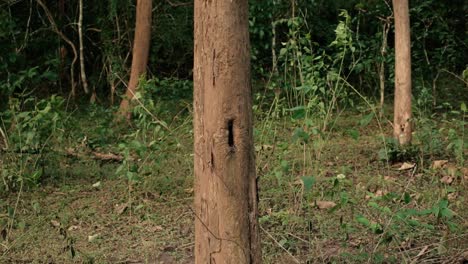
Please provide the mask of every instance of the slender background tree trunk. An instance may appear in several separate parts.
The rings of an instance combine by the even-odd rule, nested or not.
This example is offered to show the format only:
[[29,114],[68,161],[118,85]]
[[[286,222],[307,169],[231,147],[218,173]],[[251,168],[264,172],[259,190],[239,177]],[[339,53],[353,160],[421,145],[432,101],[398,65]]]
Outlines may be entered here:
[[379,68],[379,73],[380,95],[380,116],[381,118],[384,114],[385,90],[385,69],[386,63],[385,63],[387,52],[388,45],[387,41],[388,37],[388,33],[390,26],[390,20],[391,19],[387,18],[386,19],[382,21],[382,34],[381,55],[381,62]]
[[80,64],[80,70],[82,85],[84,90],[87,95],[89,92],[88,84],[86,75],[84,59],[84,55],[83,34],[82,30],[83,16],[83,0],[79,0],[79,19],[78,24],[79,44]]
[[250,50],[248,26],[248,0],[226,1],[217,1],[195,0],[195,10],[194,85],[194,133],[195,202],[195,263],[201,264],[212,263],[261,263],[261,254],[258,223],[257,191],[253,145],[252,102],[250,72]]
[[412,87],[411,72],[411,53],[410,30],[409,9],[408,0],[393,0],[393,4],[395,21],[395,86],[394,113],[394,137],[396,138],[400,145],[406,145],[411,143],[412,132],[411,119],[411,91]]
[[136,91],[140,76],[146,72],[146,69],[149,53],[151,35],[152,7],[152,0],[137,0],[136,14],[135,37],[134,35],[133,53],[130,79],[125,96],[121,102],[120,107],[120,113],[125,117],[129,118],[130,108],[129,102],[133,97]]

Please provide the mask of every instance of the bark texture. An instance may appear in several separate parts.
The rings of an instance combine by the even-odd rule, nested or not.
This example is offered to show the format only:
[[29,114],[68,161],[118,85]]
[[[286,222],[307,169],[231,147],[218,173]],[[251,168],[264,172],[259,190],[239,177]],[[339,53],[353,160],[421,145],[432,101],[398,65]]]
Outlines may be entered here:
[[258,221],[258,202],[253,143],[252,102],[250,72],[250,50],[248,26],[248,0],[225,1],[195,0],[194,93],[194,131],[195,207],[195,264],[214,263],[261,263],[261,254]]
[[142,74],[146,73],[146,69],[150,47],[152,12],[152,0],[137,0],[135,33],[134,37],[132,62],[130,79],[125,96],[121,102],[120,107],[120,113],[124,116],[129,117],[130,106],[129,103],[133,97],[137,89],[139,80]]
[[400,145],[406,145],[411,143],[412,133],[411,116],[412,118],[411,107],[411,91],[412,87],[411,72],[411,53],[410,30],[409,9],[408,0],[393,0],[393,4],[395,21],[395,86],[394,113],[394,137],[396,138]]

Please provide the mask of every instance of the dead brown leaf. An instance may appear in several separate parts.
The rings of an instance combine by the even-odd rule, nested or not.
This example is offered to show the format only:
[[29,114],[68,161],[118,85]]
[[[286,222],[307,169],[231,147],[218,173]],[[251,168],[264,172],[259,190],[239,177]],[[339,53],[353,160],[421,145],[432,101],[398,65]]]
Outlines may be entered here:
[[447,174],[451,176],[452,177],[456,177],[457,173],[458,170],[456,166],[452,165],[448,165],[447,168]]
[[431,168],[434,169],[439,169],[444,167],[448,162],[448,160],[436,160],[432,162]]
[[58,221],[53,219],[53,220],[50,221],[50,222],[53,227],[58,227],[56,228],[60,227],[61,223]]
[[411,163],[405,162],[396,170],[402,171],[400,170],[408,170],[413,168],[417,165],[415,163]]
[[66,230],[71,231],[78,230],[79,228],[79,226],[73,225],[71,226]]
[[115,207],[115,212],[119,215],[123,214],[128,207],[128,204],[126,203],[122,204],[119,205],[118,203]]
[[396,178],[391,176],[384,176],[384,180],[389,181],[396,181]]
[[449,193],[447,196],[447,197],[449,201],[453,201],[456,200],[457,196],[458,198],[458,194],[454,192],[453,193]]
[[319,209],[328,209],[332,208],[336,206],[336,203],[331,201],[316,201],[316,204]]
[[468,166],[467,168],[463,168],[462,171],[464,178],[464,179],[468,180]]
[[88,242],[90,242],[90,243],[95,241],[95,240],[99,239],[101,235],[98,233],[99,234],[89,235],[88,238]]
[[379,191],[378,189],[375,193],[375,197],[382,197],[385,193],[385,192],[379,189]]
[[164,230],[164,228],[162,226],[158,225],[157,226],[153,226],[149,228],[146,229],[150,231],[153,232],[158,232]]
[[444,176],[440,181],[443,183],[447,184],[451,184],[453,182],[454,178],[450,176]]

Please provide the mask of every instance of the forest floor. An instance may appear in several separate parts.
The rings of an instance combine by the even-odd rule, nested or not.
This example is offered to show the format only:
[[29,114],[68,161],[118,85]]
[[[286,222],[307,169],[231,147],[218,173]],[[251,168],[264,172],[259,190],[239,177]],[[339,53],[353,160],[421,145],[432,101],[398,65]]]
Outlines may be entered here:
[[[289,118],[273,118],[257,117],[255,133],[257,172],[259,177],[260,217],[263,257],[266,263],[466,263],[468,256],[468,169],[466,144],[454,154],[454,144],[468,141],[463,128],[459,126],[462,117],[444,117],[447,122],[420,122],[416,129],[413,146],[405,150],[397,150],[381,136],[391,136],[392,128],[386,120],[366,120],[366,113],[346,113],[334,119],[326,133],[311,133],[305,139],[301,131],[302,124]],[[109,126],[109,120],[94,117],[104,114],[97,114],[76,120],[69,138],[49,153],[44,153],[43,174],[40,186],[24,188],[0,195],[0,263],[193,263],[193,175],[192,132],[190,115],[176,117],[175,124],[170,132],[162,130],[148,148],[115,143],[128,141],[121,130]],[[382,161],[382,154],[397,155],[394,162]],[[122,175],[122,171],[134,172],[138,175],[129,173]],[[440,116],[431,119],[441,121]]]

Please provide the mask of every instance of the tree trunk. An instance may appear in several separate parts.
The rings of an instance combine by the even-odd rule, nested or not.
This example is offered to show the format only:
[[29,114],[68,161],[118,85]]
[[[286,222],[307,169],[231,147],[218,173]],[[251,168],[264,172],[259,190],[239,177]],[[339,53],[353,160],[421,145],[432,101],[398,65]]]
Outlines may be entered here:
[[137,0],[135,34],[134,36],[133,53],[130,79],[125,96],[120,105],[120,114],[125,117],[130,118],[130,108],[129,103],[136,91],[140,77],[145,73],[148,59],[150,45],[152,13],[152,0]]
[[390,27],[389,18],[387,18],[381,23],[383,23],[382,28],[382,34],[381,55],[381,62],[379,68],[379,73],[380,95],[380,117],[383,117],[384,113],[385,91],[385,64],[387,52],[388,44],[387,40],[388,36],[388,32]]
[[194,51],[194,134],[195,204],[195,263],[201,264],[210,263],[261,263],[261,254],[258,221],[258,201],[253,144],[252,102],[250,72],[250,50],[248,26],[248,0],[226,1],[217,1],[195,0]]
[[83,0],[79,0],[79,17],[78,26],[79,44],[80,64],[80,70],[82,85],[85,92],[87,94],[89,93],[88,84],[85,70],[84,55],[83,35],[82,31],[83,15]]
[[395,23],[395,88],[394,111],[394,136],[400,145],[406,145],[411,143],[412,130],[411,121],[411,88],[412,84],[411,75],[411,48],[410,35],[409,12],[408,0],[393,0]]

